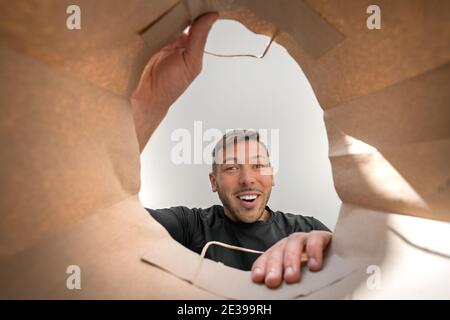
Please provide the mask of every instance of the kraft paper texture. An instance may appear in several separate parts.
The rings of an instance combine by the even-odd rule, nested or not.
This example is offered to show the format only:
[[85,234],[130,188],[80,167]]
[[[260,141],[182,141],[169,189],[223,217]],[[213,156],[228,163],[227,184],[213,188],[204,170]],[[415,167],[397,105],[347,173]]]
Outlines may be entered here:
[[[432,298],[450,298],[450,261],[448,248],[450,229],[450,99],[448,85],[450,78],[450,2],[445,0],[380,0],[382,29],[369,31],[366,26],[368,1],[336,0],[313,1],[203,0],[131,0],[76,1],[82,10],[82,29],[69,31],[65,26],[70,0],[25,1],[0,1],[0,144],[2,151],[0,162],[0,298],[57,298],[204,299],[257,297],[263,299],[297,298],[301,299]],[[217,10],[223,19],[236,19],[255,32],[271,36],[276,31],[275,41],[286,48],[305,73],[323,109],[329,142],[329,153],[335,187],[343,203],[325,268],[322,273],[305,273],[304,282],[274,290],[251,284],[247,273],[205,260],[200,277],[194,283],[187,272],[197,265],[199,257],[172,240],[164,228],[151,218],[139,202],[140,172],[139,150],[130,108],[129,98],[148,59],[202,13]],[[82,271],[82,290],[67,290],[67,270],[69,265],[79,265]],[[382,272],[382,280],[374,287],[370,276],[377,266]],[[241,279],[232,285],[225,279]]]

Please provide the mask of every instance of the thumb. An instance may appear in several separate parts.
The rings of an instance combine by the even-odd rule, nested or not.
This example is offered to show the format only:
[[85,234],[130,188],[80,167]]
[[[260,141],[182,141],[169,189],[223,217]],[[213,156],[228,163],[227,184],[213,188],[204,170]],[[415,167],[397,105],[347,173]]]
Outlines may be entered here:
[[200,71],[202,66],[203,53],[204,51],[208,34],[214,22],[218,19],[219,15],[216,13],[208,13],[199,17],[194,23],[191,28],[189,33],[189,37],[186,48],[185,55],[186,64],[188,65],[190,70],[195,70]]

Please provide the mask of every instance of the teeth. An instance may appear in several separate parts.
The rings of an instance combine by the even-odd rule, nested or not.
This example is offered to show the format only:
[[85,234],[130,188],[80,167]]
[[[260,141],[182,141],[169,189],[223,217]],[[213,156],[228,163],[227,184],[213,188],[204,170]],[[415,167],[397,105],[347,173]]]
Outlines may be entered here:
[[257,198],[257,195],[245,195],[244,196],[240,196],[238,197],[242,200],[253,200]]

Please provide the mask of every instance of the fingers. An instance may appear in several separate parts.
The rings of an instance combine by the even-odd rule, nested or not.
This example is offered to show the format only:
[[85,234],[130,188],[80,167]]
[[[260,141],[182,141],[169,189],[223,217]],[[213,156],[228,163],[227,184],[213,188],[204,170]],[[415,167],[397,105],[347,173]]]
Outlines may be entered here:
[[252,271],[251,275],[254,282],[259,283],[263,282],[265,278],[265,272],[266,268],[265,268],[268,255],[267,252],[263,254],[253,263],[252,267]]
[[301,280],[301,264],[306,252],[309,258],[308,262],[308,266],[311,271],[317,271],[321,269],[323,265],[323,254],[331,241],[332,233],[324,231],[313,231],[309,233],[298,232],[290,235],[290,236],[279,241],[257,259],[252,266],[252,281],[259,283],[264,282],[268,288],[276,288],[281,285],[283,278],[286,283],[293,283]]
[[296,233],[289,236],[284,251],[284,256],[283,260],[284,266],[284,280],[288,283],[292,283],[300,281],[301,273],[301,260],[302,254],[304,250],[306,238],[303,234]]
[[306,251],[309,258],[308,262],[308,266],[311,271],[318,271],[322,269],[323,263],[323,253],[328,246],[331,240],[332,236],[331,232],[321,231],[314,231],[310,232],[306,246]]
[[269,254],[267,258],[266,264],[266,268],[265,283],[267,287],[272,288],[277,288],[281,284],[283,277],[283,263],[284,249],[284,245],[278,245],[273,248]]
[[207,37],[212,25],[218,18],[218,13],[207,13],[198,18],[191,27],[186,45],[186,50],[184,54],[186,65],[193,74],[193,75],[197,75],[201,70],[202,66],[203,54],[206,43]]
[[259,283],[264,281],[267,286],[271,288],[276,288],[281,284],[283,271],[282,267],[283,259],[284,246],[287,239],[283,239],[278,242],[258,258],[254,263],[252,267],[252,280]]

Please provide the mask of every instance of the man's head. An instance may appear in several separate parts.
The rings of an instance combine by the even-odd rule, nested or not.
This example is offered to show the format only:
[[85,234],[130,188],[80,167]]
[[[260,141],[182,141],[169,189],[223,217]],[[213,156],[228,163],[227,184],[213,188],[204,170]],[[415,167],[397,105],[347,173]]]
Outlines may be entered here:
[[213,193],[217,191],[220,199],[224,206],[225,213],[231,220],[251,223],[260,220],[267,220],[269,213],[264,210],[270,197],[272,187],[275,185],[267,148],[260,140],[258,132],[250,130],[234,130],[224,135],[222,139],[218,141],[213,151],[213,166],[212,171],[209,176]]

